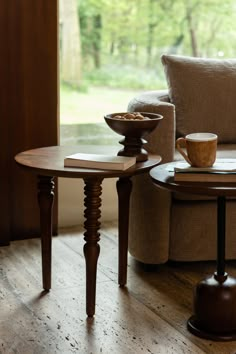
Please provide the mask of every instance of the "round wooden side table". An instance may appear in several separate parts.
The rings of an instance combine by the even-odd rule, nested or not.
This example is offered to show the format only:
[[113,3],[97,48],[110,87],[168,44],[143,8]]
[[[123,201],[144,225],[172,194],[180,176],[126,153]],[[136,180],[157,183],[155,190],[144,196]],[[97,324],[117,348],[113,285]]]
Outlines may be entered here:
[[217,197],[217,257],[216,272],[212,275],[200,281],[196,286],[194,290],[194,315],[190,317],[187,324],[189,331],[195,335],[204,338],[219,341],[236,340],[236,278],[229,276],[225,271],[225,211],[226,197],[236,196],[236,183],[219,183],[189,182],[185,183],[175,182],[174,177],[173,169],[175,162],[161,165],[152,169],[150,173],[152,180],[156,186],[176,192],[213,196]]
[[[118,281],[120,286],[125,286],[127,279],[127,263],[128,241],[129,209],[129,203],[132,186],[132,182],[130,178],[134,175],[147,172],[152,168],[161,162],[161,157],[157,155],[150,155],[147,161],[138,163],[134,166],[124,171],[106,170],[64,167],[64,158],[68,155],[81,152],[78,146],[73,147],[65,146],[52,146],[25,151],[16,155],[15,159],[19,166],[27,171],[32,172],[38,175],[38,200],[40,211],[41,243],[42,253],[42,262],[43,288],[48,291],[51,287],[51,251],[52,229],[52,212],[54,193],[54,177],[75,178],[80,178],[84,180],[84,201],[85,209],[84,214],[85,218],[84,227],[85,228],[84,237],[85,242],[84,249],[84,253],[86,264],[86,311],[88,316],[92,317],[95,312],[96,282],[97,264],[100,248],[98,242],[100,238],[99,230],[101,213],[100,209],[101,205],[102,183],[103,179],[117,177],[118,209],[119,262],[118,271]],[[102,153],[107,154],[107,146]],[[94,146],[94,154],[98,150]]]

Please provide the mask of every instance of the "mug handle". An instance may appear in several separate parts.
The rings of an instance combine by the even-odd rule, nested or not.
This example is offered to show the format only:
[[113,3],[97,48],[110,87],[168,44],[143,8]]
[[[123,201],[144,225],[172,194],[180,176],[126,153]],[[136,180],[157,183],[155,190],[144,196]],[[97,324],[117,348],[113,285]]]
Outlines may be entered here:
[[187,155],[182,149],[182,147],[186,147],[186,139],[182,137],[181,137],[177,139],[176,142],[176,147],[179,152],[190,165],[191,165],[191,161],[189,159]]

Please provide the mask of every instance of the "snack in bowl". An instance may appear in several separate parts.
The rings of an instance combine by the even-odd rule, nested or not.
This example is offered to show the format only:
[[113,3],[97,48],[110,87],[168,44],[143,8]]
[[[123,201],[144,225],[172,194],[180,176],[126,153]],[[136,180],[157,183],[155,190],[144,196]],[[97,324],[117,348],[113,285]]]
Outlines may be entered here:
[[142,113],[136,112],[132,112],[134,113],[127,113],[123,115],[116,115],[112,117],[114,119],[129,120],[133,121],[131,120],[149,120],[150,118],[141,114]]

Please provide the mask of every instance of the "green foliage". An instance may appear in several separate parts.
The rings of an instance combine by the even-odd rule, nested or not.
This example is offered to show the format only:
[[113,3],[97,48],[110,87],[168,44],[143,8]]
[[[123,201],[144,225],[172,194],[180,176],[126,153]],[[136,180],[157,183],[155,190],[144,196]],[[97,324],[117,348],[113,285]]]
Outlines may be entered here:
[[234,0],[175,0],[77,0],[81,34],[83,65],[82,70],[86,79],[93,83],[121,87],[146,87],[153,82],[162,82],[162,69],[160,63],[160,57],[163,52],[178,54],[216,57],[235,57],[236,35],[236,6]]
[[86,80],[83,80],[81,81],[79,87],[78,85],[68,84],[68,83],[61,80],[61,85],[59,86],[63,87],[64,92],[68,92],[69,93],[74,91],[79,92],[85,93],[88,92],[88,84]]
[[148,90],[162,89],[166,87],[166,83],[163,72],[160,72],[158,76],[157,71],[153,70],[141,69],[130,66],[107,65],[102,67],[101,69],[91,71],[91,72],[86,74],[85,78],[91,85],[96,86],[104,86],[113,88],[120,87],[134,89],[150,89]]

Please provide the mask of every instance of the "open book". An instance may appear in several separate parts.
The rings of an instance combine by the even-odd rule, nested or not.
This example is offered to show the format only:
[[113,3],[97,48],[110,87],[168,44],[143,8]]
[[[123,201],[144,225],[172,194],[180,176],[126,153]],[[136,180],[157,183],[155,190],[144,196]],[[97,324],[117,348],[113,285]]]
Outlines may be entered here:
[[188,163],[184,162],[176,162],[175,166],[171,166],[174,173],[174,181],[199,182],[236,182],[236,159],[217,159],[212,167],[198,168],[200,167],[191,167]]
[[77,153],[65,157],[64,162],[64,166],[67,167],[88,168],[95,169],[125,170],[136,164],[136,157],[131,157],[111,155],[88,154],[84,153]]

